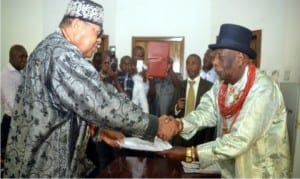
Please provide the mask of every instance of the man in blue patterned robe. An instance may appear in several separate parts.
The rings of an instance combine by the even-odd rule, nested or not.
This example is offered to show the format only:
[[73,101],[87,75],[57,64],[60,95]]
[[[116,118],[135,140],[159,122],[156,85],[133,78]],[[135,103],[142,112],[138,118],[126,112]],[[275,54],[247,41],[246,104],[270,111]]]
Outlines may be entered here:
[[166,117],[159,118],[143,113],[140,107],[133,104],[129,98],[109,90],[99,79],[98,73],[92,65],[83,59],[86,57],[91,57],[101,41],[103,10],[102,6],[88,0],[74,0],[69,3],[67,10],[58,30],[51,34],[38,44],[30,56],[22,78],[22,82],[17,92],[7,147],[7,157],[5,162],[4,177],[35,177],[40,178],[49,177],[85,177],[91,168],[86,160],[85,153],[86,145],[89,137],[88,123],[93,123],[102,128],[111,128],[151,141],[157,135],[168,141],[174,130],[176,123],[172,122],[166,123]]

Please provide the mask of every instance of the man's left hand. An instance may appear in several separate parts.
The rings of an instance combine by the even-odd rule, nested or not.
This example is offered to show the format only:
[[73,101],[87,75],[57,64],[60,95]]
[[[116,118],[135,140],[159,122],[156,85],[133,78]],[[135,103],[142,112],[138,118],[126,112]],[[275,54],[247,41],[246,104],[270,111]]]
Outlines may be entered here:
[[120,132],[107,129],[102,129],[100,132],[100,136],[103,141],[112,147],[119,147],[119,143],[117,142],[121,142],[122,143],[125,137],[123,134],[123,133]]

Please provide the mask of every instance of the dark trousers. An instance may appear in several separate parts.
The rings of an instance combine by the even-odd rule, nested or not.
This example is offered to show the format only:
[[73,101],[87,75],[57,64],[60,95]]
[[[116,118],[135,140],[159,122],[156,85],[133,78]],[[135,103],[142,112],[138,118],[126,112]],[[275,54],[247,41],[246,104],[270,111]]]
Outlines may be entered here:
[[5,150],[7,143],[9,131],[10,129],[11,117],[5,114],[4,114],[1,125],[1,158],[3,158],[5,153]]
[[96,142],[91,139],[90,139],[88,144],[87,147],[86,153],[88,158],[93,162],[96,168],[86,177],[89,178],[95,178],[99,172],[108,166],[115,158],[115,156],[114,149],[104,142],[103,141],[99,142],[98,141]]

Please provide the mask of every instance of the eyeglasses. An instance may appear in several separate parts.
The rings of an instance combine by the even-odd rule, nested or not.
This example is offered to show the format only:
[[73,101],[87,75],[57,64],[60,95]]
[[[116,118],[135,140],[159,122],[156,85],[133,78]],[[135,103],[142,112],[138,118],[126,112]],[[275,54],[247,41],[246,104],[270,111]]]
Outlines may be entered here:
[[103,37],[104,32],[103,28],[99,33],[98,31],[97,37],[98,39]]
[[[98,31],[94,28],[96,27],[92,27],[95,32],[96,30],[97,35],[97,39],[102,38],[104,33],[104,30],[103,29]],[[84,23],[91,27],[92,23],[86,22],[84,20]]]

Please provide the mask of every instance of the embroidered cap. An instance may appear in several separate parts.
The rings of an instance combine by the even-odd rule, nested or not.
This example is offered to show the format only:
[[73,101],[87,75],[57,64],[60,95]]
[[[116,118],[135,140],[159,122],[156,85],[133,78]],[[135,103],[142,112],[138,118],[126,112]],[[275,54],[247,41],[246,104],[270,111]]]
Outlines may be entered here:
[[104,10],[102,6],[90,0],[71,0],[68,6],[64,16],[67,17],[78,18],[82,20],[90,22],[100,26],[102,26],[103,20]]

